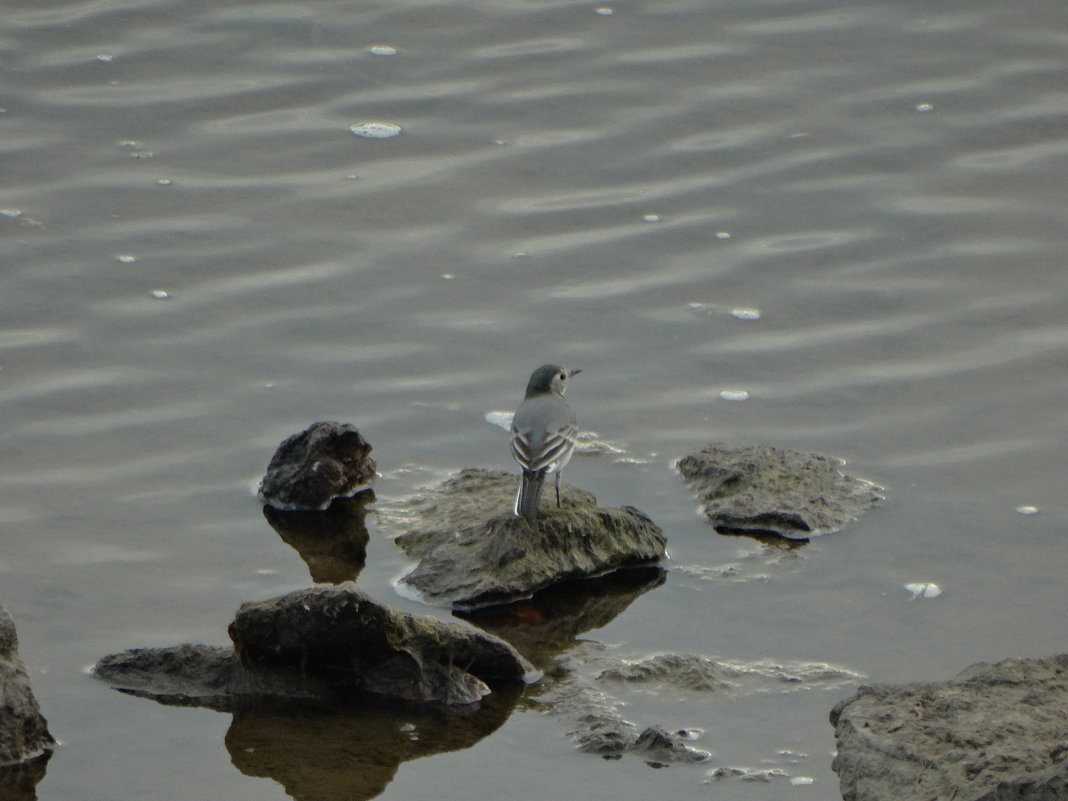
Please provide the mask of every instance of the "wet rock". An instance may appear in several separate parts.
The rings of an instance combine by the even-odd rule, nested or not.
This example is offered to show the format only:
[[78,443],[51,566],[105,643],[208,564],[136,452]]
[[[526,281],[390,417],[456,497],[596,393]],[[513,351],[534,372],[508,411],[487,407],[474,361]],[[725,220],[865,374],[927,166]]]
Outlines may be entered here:
[[969,667],[949,682],[859,687],[855,696],[836,705],[830,714],[839,751],[831,767],[839,774],[842,797],[847,801],[926,801],[933,798],[951,798],[965,801],[1052,800],[1068,796],[1068,653],[1044,659],[1008,659],[993,665],[982,663]]
[[[18,640],[14,622],[6,611],[0,606],[0,765],[23,763],[41,756],[55,747],[55,742],[47,728],[47,722],[41,713],[36,699],[32,691],[26,667],[18,653]],[[24,776],[8,774],[9,781],[21,782]],[[0,791],[5,787],[0,783]]]
[[843,475],[840,461],[823,455],[797,452],[759,445],[734,447],[712,442],[699,452],[680,459],[675,467],[696,492],[711,524],[719,533],[772,534],[790,539],[805,539],[837,531],[883,500],[878,488],[869,482]]
[[281,510],[268,505],[263,507],[263,513],[268,522],[284,541],[298,552],[307,565],[312,579],[316,583],[338,584],[355,580],[364,567],[369,536],[365,523],[366,506],[376,500],[372,490],[365,490],[352,497],[337,498],[323,511]]
[[283,441],[274,454],[259,487],[259,495],[264,503],[282,509],[322,510],[336,498],[351,495],[375,477],[376,463],[369,455],[372,447],[352,425],[333,422],[317,422],[302,432]]
[[409,533],[398,538],[398,544],[421,562],[400,580],[430,603],[465,608],[504,603],[531,596],[534,592],[559,582],[601,575],[617,569],[652,564],[665,557],[665,539],[661,530],[636,508],[598,508],[592,495],[566,485],[562,489],[562,509],[551,508],[532,519],[514,517],[512,509],[518,478],[511,474],[466,470],[435,493],[416,499],[410,506],[391,509],[392,525],[407,525]]
[[387,608],[351,585],[303,589],[269,601],[244,604],[228,629],[239,657],[247,669],[282,668],[321,678],[333,686],[359,688],[368,692],[421,702],[470,703],[490,693],[490,687],[522,682],[534,669],[505,641],[456,622],[445,623],[431,617],[419,617]]
[[132,650],[102,658],[94,668],[94,674],[124,691],[169,703],[233,710],[246,706],[249,699],[277,698],[286,699],[344,698],[359,694],[382,696],[423,704],[470,704],[488,695],[491,689],[522,683],[534,669],[506,642],[460,623],[449,623],[388,609],[351,585],[300,590],[271,600],[243,605],[228,629],[235,648],[194,645]]
[[660,726],[651,726],[644,730],[630,749],[653,761],[663,763],[679,762],[684,763],[697,763],[707,761],[711,755],[707,752],[692,747],[687,744],[685,737],[673,732],[668,731]]
[[713,660],[698,656],[687,654],[662,654],[638,662],[628,663],[602,671],[598,678],[603,681],[632,682],[655,682],[695,691],[709,691],[730,688],[733,672]]

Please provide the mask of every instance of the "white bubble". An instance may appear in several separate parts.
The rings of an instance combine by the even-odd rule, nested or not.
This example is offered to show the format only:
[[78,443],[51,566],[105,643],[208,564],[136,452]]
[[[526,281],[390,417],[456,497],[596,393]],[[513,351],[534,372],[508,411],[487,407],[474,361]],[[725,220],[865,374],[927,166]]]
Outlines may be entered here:
[[614,9],[607,7],[598,7],[595,11],[596,14],[602,16],[610,16],[614,14]]
[[0,216],[8,217],[12,219],[21,217],[23,213],[20,209],[0,209]]
[[116,256],[118,261],[125,264],[129,264],[137,262],[137,257],[133,255],[129,254],[120,254]]
[[150,294],[154,298],[160,300],[166,300],[171,298],[172,296],[170,293],[164,290],[156,289],[158,290],[152,290]]
[[794,786],[806,786],[814,784],[814,779],[811,777],[802,776],[798,776],[790,779],[790,784]]
[[173,182],[171,179],[162,178],[157,180],[157,185],[162,186],[171,186]]
[[918,112],[929,112],[934,110],[934,106],[929,103],[922,103],[915,106],[915,110]]
[[397,48],[387,45],[374,45],[369,48],[370,53],[377,56],[389,56],[396,55],[398,52]]
[[732,310],[731,314],[736,318],[742,320],[755,320],[760,319],[761,313],[759,309],[753,308],[737,308]]
[[724,400],[731,401],[744,401],[750,398],[749,392],[744,390],[724,390],[719,393],[719,397]]
[[918,598],[934,598],[940,596],[943,591],[937,584],[929,582],[917,582],[904,585],[904,588],[912,594],[913,599]]
[[1038,513],[1038,508],[1034,506],[1021,506],[1016,508],[1016,512],[1023,515],[1033,515]]
[[350,129],[353,134],[362,138],[381,139],[395,137],[401,132],[400,126],[386,122],[368,122],[353,125]]
[[642,216],[643,221],[652,223],[653,222],[659,222],[661,218],[656,214],[647,214]]
[[111,63],[113,60],[113,55],[104,53],[96,55],[96,60],[102,63]]
[[723,240],[730,239],[732,235],[728,232],[724,231],[716,232],[716,238]]
[[445,280],[453,280],[455,277],[455,275],[450,273],[442,273],[441,278]]

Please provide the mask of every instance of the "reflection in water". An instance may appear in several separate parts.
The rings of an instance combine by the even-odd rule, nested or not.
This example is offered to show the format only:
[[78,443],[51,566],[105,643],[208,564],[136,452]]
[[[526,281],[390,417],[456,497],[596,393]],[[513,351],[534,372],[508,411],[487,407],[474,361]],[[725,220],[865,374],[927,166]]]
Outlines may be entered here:
[[337,499],[324,511],[297,511],[281,510],[268,505],[263,507],[263,515],[283,540],[297,551],[308,566],[312,580],[318,583],[338,584],[355,580],[364,567],[369,536],[365,523],[366,506],[376,501],[372,490],[365,490],[351,497]]
[[571,647],[576,637],[586,631],[603,627],[624,611],[637,597],[663,583],[667,572],[659,567],[641,567],[618,570],[601,577],[567,582],[544,589],[528,599],[510,604],[454,613],[459,617],[509,642],[536,666],[544,668],[549,659]]
[[44,778],[47,765],[52,755],[52,751],[46,751],[39,757],[16,765],[0,766],[0,797],[6,801],[37,801],[36,787]]
[[360,708],[326,709],[288,704],[261,704],[236,712],[225,740],[233,764],[246,775],[273,779],[283,786],[287,794],[298,801],[360,801],[373,798],[383,792],[403,762],[471,746],[503,725],[516,702],[519,690],[496,692],[476,705],[431,709],[394,704],[370,705],[362,702]]

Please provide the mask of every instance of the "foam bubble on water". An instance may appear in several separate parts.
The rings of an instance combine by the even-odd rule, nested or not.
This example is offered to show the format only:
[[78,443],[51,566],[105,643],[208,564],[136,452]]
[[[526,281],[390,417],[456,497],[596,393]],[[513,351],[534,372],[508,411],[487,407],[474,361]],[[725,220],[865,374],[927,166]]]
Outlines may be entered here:
[[719,397],[724,400],[731,401],[744,401],[749,399],[750,395],[748,391],[737,389],[732,390],[724,390],[719,393]]
[[595,9],[595,14],[602,16],[610,16],[614,14],[614,9],[607,7],[599,7]]
[[660,221],[660,216],[656,214],[645,214],[642,219],[646,222],[650,222],[651,223]]
[[927,103],[920,103],[915,106],[915,110],[922,113],[929,112],[934,110],[933,104]]
[[934,598],[940,596],[943,591],[937,584],[930,582],[916,582],[903,585],[905,589],[912,593],[912,598]]
[[812,777],[802,776],[798,776],[790,779],[790,784],[793,786],[806,786],[814,784],[814,779]]
[[356,124],[350,127],[352,133],[362,138],[379,139],[391,138],[397,136],[401,131],[400,126],[387,122],[369,122]]
[[21,217],[23,213],[20,209],[0,209],[0,215],[5,217],[15,219]]
[[720,231],[715,234],[716,238],[722,240],[731,239],[731,234],[726,231]]
[[167,300],[172,298],[172,295],[168,292],[164,290],[157,289],[150,292],[152,297],[158,300]]
[[116,257],[119,262],[126,264],[131,264],[137,262],[137,257],[131,254],[120,254],[116,256]]
[[442,273],[441,278],[445,280],[453,280],[455,277],[455,275],[451,273]]
[[760,309],[752,308],[737,308],[732,310],[731,314],[736,318],[742,320],[755,320],[760,319],[761,315]]
[[156,181],[157,185],[162,186],[171,186],[173,183],[172,179],[162,178]]
[[398,54],[398,49],[392,46],[378,44],[380,45],[374,45],[369,48],[370,53],[377,56],[390,56]]
[[485,414],[484,419],[488,422],[501,428],[506,431],[510,431],[512,419],[515,412],[505,411],[490,411]]
[[1015,511],[1020,514],[1027,516],[1037,514],[1039,510],[1034,506],[1025,505],[1023,506],[1017,507]]
[[95,56],[97,61],[103,63],[111,63],[113,60],[113,55],[108,53],[103,53]]

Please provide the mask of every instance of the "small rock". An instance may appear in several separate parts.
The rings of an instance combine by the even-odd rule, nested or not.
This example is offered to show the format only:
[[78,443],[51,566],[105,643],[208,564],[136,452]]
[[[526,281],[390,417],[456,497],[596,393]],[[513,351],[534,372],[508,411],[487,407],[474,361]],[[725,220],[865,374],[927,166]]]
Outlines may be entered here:
[[[47,727],[47,721],[42,715],[32,691],[26,667],[19,655],[17,633],[13,620],[4,608],[0,606],[0,766],[28,762],[52,751],[56,744]],[[6,785],[0,780],[0,796]]]
[[645,729],[639,736],[631,750],[643,754],[646,758],[661,762],[672,762],[695,763],[707,761],[711,756],[708,752],[693,748],[686,744],[685,739],[659,726],[652,726]]
[[1001,801],[1005,799],[1030,799],[1038,801],[1068,797],[1068,716],[1068,653],[1042,659],[1008,659],[995,664],[980,663],[967,668],[949,682],[861,686],[853,697],[837,704],[830,715],[839,751],[831,766],[839,774],[841,794],[846,801],[926,801],[933,798],[951,798],[972,801]]
[[282,509],[323,510],[337,497],[350,496],[375,477],[376,463],[369,455],[372,447],[352,425],[333,422],[317,422],[302,432],[283,441],[274,454],[259,487],[259,496],[264,503]]
[[803,453],[759,445],[734,447],[712,442],[698,453],[681,458],[676,464],[678,471],[697,493],[710,522],[719,533],[772,534],[789,539],[805,539],[839,530],[884,499],[875,484],[841,474],[839,460],[817,454]]

